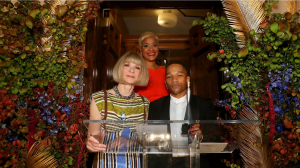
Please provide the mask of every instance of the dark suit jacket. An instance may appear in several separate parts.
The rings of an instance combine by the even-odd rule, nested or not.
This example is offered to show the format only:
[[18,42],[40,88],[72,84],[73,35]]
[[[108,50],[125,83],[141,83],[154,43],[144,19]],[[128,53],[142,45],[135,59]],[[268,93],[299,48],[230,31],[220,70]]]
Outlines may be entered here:
[[[190,104],[193,120],[215,120],[216,118],[213,105],[211,102],[203,98],[193,95],[191,95],[190,102]],[[166,96],[161,98],[150,103],[149,113],[148,116],[148,120],[170,120],[170,111],[169,113],[170,105],[170,96]],[[149,168],[167,167],[174,167],[178,168],[189,167],[183,164],[183,162],[185,162],[189,160],[187,160],[183,158],[173,158],[172,165],[173,166],[170,166],[170,156],[160,155],[153,156],[153,155],[149,157],[149,165],[148,163]],[[200,161],[201,167],[209,167],[209,164],[205,155],[201,154]],[[205,140],[205,134],[203,129],[203,134]]]
[[[190,105],[193,118],[193,120],[215,120],[216,118],[215,116],[213,104],[209,101],[203,98],[193,95],[191,95],[190,101]],[[161,98],[150,103],[149,113],[148,116],[148,120],[170,120],[170,115],[169,111],[170,107],[170,96],[166,96]]]

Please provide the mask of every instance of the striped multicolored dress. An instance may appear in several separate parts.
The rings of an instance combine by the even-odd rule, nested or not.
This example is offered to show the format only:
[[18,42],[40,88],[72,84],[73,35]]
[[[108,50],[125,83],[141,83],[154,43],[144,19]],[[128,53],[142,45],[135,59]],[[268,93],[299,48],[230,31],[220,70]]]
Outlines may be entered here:
[[[139,96],[133,99],[126,100],[118,97],[107,92],[107,112],[105,112],[105,97],[103,91],[99,91],[91,95],[94,99],[98,109],[103,119],[110,120],[121,120],[122,116],[122,112],[126,116],[126,120],[145,120],[145,116],[147,116],[148,111],[150,102],[147,98]],[[97,166],[97,168],[141,168],[140,158],[139,154],[129,153],[115,153],[99,152],[97,162],[93,167]],[[117,138],[121,136],[128,139],[136,139],[137,137],[135,130],[135,125],[131,124],[102,124],[102,129],[106,134],[102,144],[108,144]],[[131,144],[129,148],[126,149],[127,151],[132,149],[138,147],[137,145]]]

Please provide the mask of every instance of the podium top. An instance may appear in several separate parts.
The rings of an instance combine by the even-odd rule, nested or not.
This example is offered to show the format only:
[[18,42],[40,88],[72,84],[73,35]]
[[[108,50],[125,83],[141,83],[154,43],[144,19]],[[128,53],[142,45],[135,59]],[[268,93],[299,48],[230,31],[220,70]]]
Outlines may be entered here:
[[[150,120],[146,121],[122,120],[83,120],[83,123],[92,136],[94,136],[99,142],[107,145],[106,153],[140,153],[143,151],[149,154],[159,154],[188,155],[191,148],[195,150],[196,153],[230,153],[236,149],[238,145],[242,143],[252,132],[256,131],[262,121],[258,120]],[[202,139],[197,135],[193,135],[188,131],[191,125],[199,123],[202,134]],[[100,131],[96,132],[95,133],[95,128]]]
[[233,123],[240,123],[238,124],[247,123],[259,124],[262,122],[259,120],[148,120],[143,121],[125,120],[83,120],[83,123],[130,123],[143,124],[147,123],[152,124],[161,124],[180,123],[188,123],[186,124],[194,123],[192,124],[197,123],[202,124],[200,123],[211,124],[220,124],[225,123],[223,124],[229,123],[235,124]]

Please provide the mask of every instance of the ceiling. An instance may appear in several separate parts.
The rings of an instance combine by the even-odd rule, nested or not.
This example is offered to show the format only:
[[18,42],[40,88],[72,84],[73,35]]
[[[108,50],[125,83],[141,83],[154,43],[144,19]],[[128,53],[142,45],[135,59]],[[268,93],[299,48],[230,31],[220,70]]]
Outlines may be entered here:
[[[132,9],[133,10],[127,9],[121,9],[120,12],[123,18],[129,32],[129,34],[140,34],[146,31],[150,31],[155,33],[158,34],[189,34],[189,30],[192,26],[193,21],[201,18],[193,17],[185,17],[181,12],[176,9],[168,9],[169,10],[174,14],[177,16],[177,23],[175,27],[169,28],[163,27],[161,26],[157,23],[158,15],[167,9]],[[196,16],[205,17],[207,13],[211,11],[211,9],[181,9],[182,12],[187,16]]]

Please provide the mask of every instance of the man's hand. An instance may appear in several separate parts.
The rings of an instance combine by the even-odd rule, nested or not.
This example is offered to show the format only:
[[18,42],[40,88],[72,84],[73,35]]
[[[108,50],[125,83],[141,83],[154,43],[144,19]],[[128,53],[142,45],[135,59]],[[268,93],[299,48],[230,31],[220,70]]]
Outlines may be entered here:
[[202,138],[202,132],[200,128],[200,124],[198,122],[197,124],[193,124],[192,126],[193,127],[188,130],[192,133],[190,134],[194,134],[199,133],[199,140],[203,139]]

